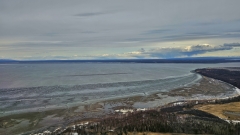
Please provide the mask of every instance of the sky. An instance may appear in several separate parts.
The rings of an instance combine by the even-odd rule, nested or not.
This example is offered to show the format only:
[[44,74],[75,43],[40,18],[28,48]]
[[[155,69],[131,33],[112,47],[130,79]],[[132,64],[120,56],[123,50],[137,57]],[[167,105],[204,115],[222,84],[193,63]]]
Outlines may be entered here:
[[145,59],[195,57],[231,57],[240,56],[240,12],[239,8],[240,0],[148,0],[144,1],[136,0],[41,0],[0,0],[0,59],[33,60],[50,60],[87,59]]

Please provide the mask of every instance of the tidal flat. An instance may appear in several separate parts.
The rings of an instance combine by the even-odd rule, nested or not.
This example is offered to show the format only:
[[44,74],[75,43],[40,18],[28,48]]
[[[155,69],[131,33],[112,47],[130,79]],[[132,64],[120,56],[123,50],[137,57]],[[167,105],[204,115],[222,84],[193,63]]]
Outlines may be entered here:
[[0,65],[1,76],[5,76],[7,78],[1,78],[0,113],[0,134],[18,134],[22,133],[27,134],[40,132],[46,130],[52,131],[60,127],[63,128],[72,123],[84,121],[90,121],[107,117],[116,114],[116,110],[127,109],[150,109],[165,105],[171,102],[186,100],[199,99],[224,98],[237,94],[233,86],[215,79],[204,77],[195,73],[189,72],[200,67],[217,67],[230,66],[235,67],[239,63],[229,63],[227,64],[161,64],[72,64],[71,66],[63,64],[52,64],[38,65],[30,64]]
[[116,110],[125,109],[135,109],[144,108],[149,109],[165,105],[171,102],[175,102],[183,100],[202,99],[208,99],[219,98],[229,96],[233,96],[237,94],[234,90],[234,87],[223,82],[213,79],[207,77],[203,77],[198,83],[191,86],[174,89],[168,92],[163,92],[155,93],[147,95],[142,95],[115,99],[111,99],[103,101],[93,102],[88,104],[59,109],[47,110],[41,110],[38,112],[32,112],[16,114],[0,117],[1,124],[0,133],[3,134],[13,134],[24,133],[29,134],[33,132],[40,132],[46,130],[52,131],[60,127],[63,128],[73,123],[78,123],[85,121],[95,121],[95,120],[107,117],[116,113]]

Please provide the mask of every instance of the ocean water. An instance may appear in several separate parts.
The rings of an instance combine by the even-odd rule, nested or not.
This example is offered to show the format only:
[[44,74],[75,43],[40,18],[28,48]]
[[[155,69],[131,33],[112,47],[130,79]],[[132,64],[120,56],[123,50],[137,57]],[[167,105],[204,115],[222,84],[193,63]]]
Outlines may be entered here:
[[11,112],[19,112],[36,111],[40,109],[46,108],[50,109],[67,107],[71,105],[86,104],[92,102],[115,98],[119,98],[138,95],[147,95],[153,93],[168,91],[172,89],[191,85],[197,82],[201,79],[201,75],[189,72],[197,68],[216,67],[239,67],[240,63],[205,64],[149,64],[127,63],[57,63],[53,64],[0,64],[0,115]]

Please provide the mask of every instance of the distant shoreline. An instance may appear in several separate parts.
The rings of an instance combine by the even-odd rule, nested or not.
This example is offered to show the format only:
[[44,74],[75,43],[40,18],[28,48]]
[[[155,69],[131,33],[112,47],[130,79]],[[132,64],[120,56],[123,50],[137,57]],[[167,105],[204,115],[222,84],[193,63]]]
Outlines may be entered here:
[[83,60],[18,60],[4,59],[0,59],[0,64],[35,64],[54,63],[201,63],[199,64],[206,63],[223,63],[236,62],[240,62],[240,57],[190,57],[186,58],[178,58],[160,59],[101,59]]

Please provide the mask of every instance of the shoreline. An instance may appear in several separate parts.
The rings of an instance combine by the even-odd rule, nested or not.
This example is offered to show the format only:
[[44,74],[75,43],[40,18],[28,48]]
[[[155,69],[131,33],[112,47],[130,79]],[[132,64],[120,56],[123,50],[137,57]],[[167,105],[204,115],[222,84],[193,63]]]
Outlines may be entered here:
[[[56,109],[47,111],[45,109],[42,113],[47,112],[51,113],[42,118],[47,118],[51,119],[54,118],[58,118],[61,122],[62,120],[66,123],[59,127],[63,127],[75,121],[75,120],[80,121],[87,119],[91,119],[91,117],[95,115],[95,116],[99,115],[98,119],[102,117],[107,117],[115,114],[115,110],[126,109],[124,108],[146,109],[144,108],[137,108],[133,106],[137,104],[135,103],[139,103],[147,105],[148,103],[152,104],[154,103],[159,105],[157,106],[153,107],[149,107],[149,108],[154,109],[161,107],[168,107],[172,105],[177,104],[180,102],[194,102],[198,101],[199,102],[203,101],[207,101],[207,99],[201,99],[195,100],[187,99],[187,97],[181,96],[169,96],[165,94],[167,93],[161,92],[156,92],[156,93],[148,95],[142,95],[130,97],[121,98],[117,99],[115,98],[108,100],[97,102],[92,103],[88,104],[88,103],[85,104],[80,106],[80,111],[78,106],[60,109],[57,110],[67,112],[67,114],[58,115],[58,112],[56,112]],[[159,100],[162,100],[167,97],[171,99],[167,100],[168,102],[163,103],[159,104]],[[29,132],[39,131],[39,129],[35,130],[34,127],[32,131]],[[194,84],[190,86],[188,87],[194,87],[198,84]],[[184,98],[181,100],[177,100],[176,102],[176,98]],[[202,77],[202,78],[199,83],[205,79],[207,79]],[[183,88],[176,88],[178,89],[182,89],[186,87],[186,86],[181,87]],[[6,117],[10,117],[11,119],[11,115],[7,116],[3,116]],[[80,115],[75,115],[73,114],[78,114],[76,113],[80,113]],[[76,117],[71,120],[70,121],[71,117]],[[40,123],[40,118],[39,120],[36,124]],[[44,128],[42,129],[48,128],[47,126],[41,128]],[[69,119],[69,121],[66,121],[64,119]],[[32,112],[35,113],[40,113],[42,112]],[[19,114],[12,114],[15,115],[21,115]],[[4,117],[0,117],[0,121],[2,118]],[[225,98],[220,99],[219,97],[220,100],[225,99]],[[49,118],[48,116],[53,116]],[[161,96],[157,95],[160,94]],[[23,119],[25,119],[24,116]],[[31,120],[28,121],[31,122]],[[207,82],[206,80],[205,83]],[[221,82],[224,83],[226,82]],[[195,98],[197,97],[192,97]],[[59,121],[58,124],[59,126]],[[0,132],[1,134],[1,129]]]

